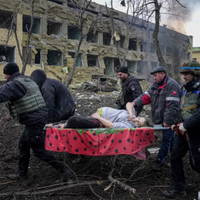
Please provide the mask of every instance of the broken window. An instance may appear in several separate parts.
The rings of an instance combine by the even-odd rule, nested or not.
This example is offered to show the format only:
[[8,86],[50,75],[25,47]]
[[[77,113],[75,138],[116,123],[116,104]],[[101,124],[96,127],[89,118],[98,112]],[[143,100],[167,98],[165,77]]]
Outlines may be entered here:
[[121,65],[119,59],[118,58],[114,58],[114,68],[117,73]]
[[[33,18],[32,32],[31,30],[31,32],[36,34],[40,34],[41,30],[41,19],[39,18]],[[28,32],[29,28],[30,30],[31,22],[31,16],[23,15],[23,32]]]
[[[82,65],[81,53],[79,53],[78,56],[75,66],[77,67],[81,67]],[[73,59],[75,56],[75,52],[68,52],[68,53]]]
[[27,60],[27,64],[31,64],[32,54],[31,47],[23,47],[22,50],[23,59]]
[[135,38],[130,38],[129,40],[129,44],[128,49],[131,50],[135,50],[136,52],[137,48],[137,39]]
[[12,21],[12,12],[4,11],[5,10],[0,10],[0,28],[9,29],[10,29]]
[[193,63],[194,62],[197,62],[197,58],[192,58]]
[[79,27],[73,26],[68,26],[68,39],[72,39],[79,40],[81,36],[81,31],[77,28]]
[[5,49],[5,45],[0,45],[0,62],[15,62],[15,47],[11,47],[7,46]]
[[98,58],[98,56],[96,55],[87,55],[88,68],[89,67],[99,67]]
[[154,43],[150,43],[150,53],[155,53],[155,48]]
[[47,0],[58,4],[61,4],[62,6],[63,2],[59,0],[58,0]]
[[35,58],[35,62],[33,63],[37,64],[41,64],[41,50],[40,49],[36,49],[37,53],[36,51]]
[[88,31],[90,32],[87,34],[87,42],[96,43],[98,42],[98,32],[93,33],[95,32],[91,31]]
[[109,33],[103,33],[103,45],[110,45],[111,41],[111,34]]
[[129,70],[130,73],[136,73],[136,62],[134,61],[127,61],[127,66]]
[[58,35],[62,35],[62,23],[55,22],[51,21],[48,21],[47,24],[47,35],[53,35],[51,34]]
[[113,58],[107,57],[104,58],[104,63],[106,68],[104,70],[104,74],[107,75],[112,75],[113,74],[112,69],[112,62]]
[[120,47],[123,48],[124,48],[125,42],[125,36],[120,36]]
[[62,53],[61,51],[53,50],[48,50],[47,60],[48,64],[49,65],[62,66],[63,63],[62,58]]

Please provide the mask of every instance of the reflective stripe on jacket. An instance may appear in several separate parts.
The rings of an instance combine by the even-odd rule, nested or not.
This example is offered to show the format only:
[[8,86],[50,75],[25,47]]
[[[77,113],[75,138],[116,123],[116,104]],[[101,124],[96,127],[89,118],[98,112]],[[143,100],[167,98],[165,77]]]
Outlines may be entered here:
[[171,125],[178,122],[178,111],[180,100],[181,93],[181,89],[178,83],[173,79],[167,76],[163,79],[162,85],[158,85],[155,81],[150,87],[150,88],[134,101],[136,105],[140,107],[151,103],[152,115],[153,123],[156,124],[161,124],[164,122]]

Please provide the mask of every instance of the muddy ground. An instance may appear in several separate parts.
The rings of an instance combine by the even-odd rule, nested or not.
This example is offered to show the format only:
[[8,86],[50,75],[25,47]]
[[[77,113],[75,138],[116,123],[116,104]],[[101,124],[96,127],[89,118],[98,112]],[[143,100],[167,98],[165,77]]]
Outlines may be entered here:
[[[73,187],[69,187],[73,185],[63,184],[55,184],[55,182],[59,177],[58,172],[43,162],[31,155],[29,168],[28,179],[25,181],[12,181],[7,176],[8,174],[17,172],[18,165],[18,140],[23,127],[19,123],[14,120],[8,120],[4,118],[8,115],[7,108],[1,103],[0,112],[0,171],[0,199],[12,200],[10,199],[19,200],[30,199],[37,200],[41,199],[60,200],[70,199],[77,200],[96,200],[100,199],[111,200],[109,199],[118,200],[124,199],[127,200],[131,199],[156,200],[160,200],[167,199],[162,195],[162,191],[170,187],[173,182],[171,176],[170,168],[168,166],[164,166],[162,172],[156,173],[151,170],[151,166],[157,155],[155,154],[150,155],[146,161],[141,161],[131,156],[126,156],[122,155],[117,158],[114,168],[113,178],[125,183],[131,187],[136,189],[136,193],[132,194],[116,185],[109,187],[110,183],[108,179],[109,173],[113,167],[114,156],[96,157],[86,157],[82,162],[76,163],[72,162],[77,158],[66,153],[54,153],[57,158],[67,164],[72,171],[73,169],[72,177],[75,181]],[[103,93],[83,92],[75,91],[74,93],[77,103],[77,113],[81,115],[89,115],[96,111],[96,109],[102,106],[107,106],[116,107],[115,102],[117,94],[116,92]],[[198,199],[198,191],[200,191],[200,176],[191,169],[188,164],[188,159],[184,159],[187,185],[186,191],[188,195],[184,198],[176,198],[179,199],[186,199],[191,200]],[[152,145],[155,147],[159,147],[159,139]]]

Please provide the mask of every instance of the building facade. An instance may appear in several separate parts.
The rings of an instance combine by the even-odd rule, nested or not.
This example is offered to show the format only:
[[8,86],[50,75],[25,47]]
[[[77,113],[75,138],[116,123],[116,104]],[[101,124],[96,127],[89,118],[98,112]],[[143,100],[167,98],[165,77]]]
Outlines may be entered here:
[[192,51],[193,51],[192,57],[193,61],[197,61],[200,62],[200,47],[193,47]]
[[[87,19],[84,23],[82,29],[79,28],[80,16],[82,11],[79,4],[74,4],[72,0],[36,0],[34,8],[34,18],[31,36],[27,64],[26,75],[30,75],[33,70],[37,68],[43,69],[49,77],[55,78],[62,80],[67,78],[66,71],[69,71],[72,66],[74,56],[81,37],[84,35],[76,64],[76,70],[75,75],[81,79],[84,77],[95,73],[114,76],[116,73],[116,68],[120,66],[119,58],[125,57],[125,63],[129,68],[129,72],[134,74],[139,77],[150,80],[149,72],[159,65],[152,38],[154,27],[154,23],[145,23],[138,18],[134,20],[134,25],[130,26],[131,16],[127,19],[126,14],[115,10],[113,12],[113,22],[110,16],[111,9],[108,9],[104,6],[92,2],[84,14]],[[4,66],[6,62],[16,62],[21,68],[22,64],[19,54],[19,49],[25,57],[25,48],[28,36],[28,29],[30,28],[31,16],[30,0],[0,0],[0,66]],[[161,50],[169,69],[176,74],[179,70],[180,66],[183,62],[192,58],[192,37],[184,35],[169,29],[165,26],[161,26],[158,37]],[[19,8],[17,15],[17,36],[19,43],[19,48],[17,45],[16,39],[13,32],[10,37],[13,12],[14,12]],[[4,78],[1,71],[0,78]]]

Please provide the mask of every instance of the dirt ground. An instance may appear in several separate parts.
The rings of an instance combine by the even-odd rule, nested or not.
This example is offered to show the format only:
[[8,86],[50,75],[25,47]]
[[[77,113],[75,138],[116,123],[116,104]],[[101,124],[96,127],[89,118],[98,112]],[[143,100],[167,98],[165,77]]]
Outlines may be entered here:
[[[146,161],[138,160],[132,156],[123,155],[118,156],[114,166],[115,170],[112,177],[136,189],[136,193],[132,194],[127,190],[123,189],[117,185],[113,185],[109,187],[110,183],[108,176],[113,166],[114,156],[94,157],[85,157],[82,162],[76,163],[72,163],[77,156],[72,156],[67,153],[54,153],[59,160],[65,162],[72,171],[72,178],[76,181],[72,184],[62,183],[56,184],[55,182],[59,177],[58,172],[43,162],[31,155],[29,168],[28,179],[25,181],[12,181],[6,175],[17,172],[19,155],[18,148],[18,141],[20,134],[24,127],[14,120],[7,120],[4,118],[8,115],[8,111],[4,104],[1,104],[0,111],[0,170],[0,199],[4,200],[33,200],[40,199],[61,200],[97,200],[101,199],[110,200],[120,200],[122,199],[127,200],[132,199],[136,200],[140,199],[145,200],[160,200],[167,199],[162,195],[162,191],[170,187],[173,183],[169,166],[164,166],[162,172],[156,173],[152,171],[151,166],[157,155],[155,154],[150,155]],[[86,92],[82,93],[77,91],[73,93],[77,103],[77,113],[81,115],[89,115],[96,111],[98,107],[105,106],[116,107],[115,101],[117,94],[116,92],[104,93],[100,93]],[[184,198],[176,198],[179,199],[186,199],[191,200],[198,199],[198,191],[200,191],[200,176],[189,167],[188,158],[184,159],[187,186],[186,190],[188,195]],[[151,146],[159,147],[159,139]]]

